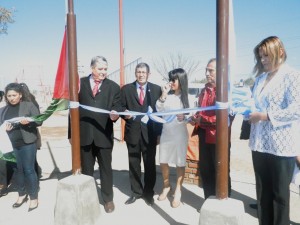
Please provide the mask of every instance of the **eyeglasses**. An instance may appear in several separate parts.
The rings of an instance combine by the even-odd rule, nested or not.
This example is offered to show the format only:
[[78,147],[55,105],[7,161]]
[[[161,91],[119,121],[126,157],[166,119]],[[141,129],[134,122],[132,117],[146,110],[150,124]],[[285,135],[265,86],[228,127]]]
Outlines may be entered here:
[[135,73],[140,74],[147,74],[149,72],[142,71],[138,71]]

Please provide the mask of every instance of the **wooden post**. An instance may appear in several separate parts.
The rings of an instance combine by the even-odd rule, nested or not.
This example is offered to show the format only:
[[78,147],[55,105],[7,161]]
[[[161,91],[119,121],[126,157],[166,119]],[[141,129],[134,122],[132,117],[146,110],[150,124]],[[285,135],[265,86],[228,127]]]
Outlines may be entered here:
[[[217,67],[216,94],[217,96],[216,101],[222,103],[228,103],[228,57],[229,23],[229,4],[228,0],[217,0],[217,57]],[[228,109],[222,109],[220,110],[216,110],[216,121],[217,119],[216,128],[216,193],[216,197],[219,199],[223,199],[228,197]]]
[[[68,54],[69,81],[70,102],[78,102],[78,81],[77,52],[76,29],[76,18],[74,13],[73,0],[68,0],[67,26]],[[72,127],[71,131],[72,161],[72,171],[73,175],[81,173],[80,147],[80,141],[79,118],[79,109],[80,108],[76,107],[70,109],[70,122]]]

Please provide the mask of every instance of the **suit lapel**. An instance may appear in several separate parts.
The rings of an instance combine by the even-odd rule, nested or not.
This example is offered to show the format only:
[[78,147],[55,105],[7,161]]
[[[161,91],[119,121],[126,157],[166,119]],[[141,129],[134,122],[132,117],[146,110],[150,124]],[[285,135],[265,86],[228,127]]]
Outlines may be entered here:
[[151,83],[148,82],[147,84],[147,88],[145,96],[146,96],[146,101],[148,106],[152,105],[151,90]]
[[134,95],[134,97],[138,103],[139,105],[139,98],[136,87],[137,83],[136,80],[134,83],[133,81],[131,88],[133,90],[131,90]]
[[97,94],[98,94],[102,91],[103,91],[107,88],[108,82],[107,83],[107,78],[105,78],[102,82],[99,88],[99,90]]
[[86,77],[81,80],[82,82],[81,87],[83,90],[84,93],[86,89],[87,90],[86,94],[87,93],[93,97],[92,89],[90,84],[90,80],[89,80],[91,75],[90,75]]

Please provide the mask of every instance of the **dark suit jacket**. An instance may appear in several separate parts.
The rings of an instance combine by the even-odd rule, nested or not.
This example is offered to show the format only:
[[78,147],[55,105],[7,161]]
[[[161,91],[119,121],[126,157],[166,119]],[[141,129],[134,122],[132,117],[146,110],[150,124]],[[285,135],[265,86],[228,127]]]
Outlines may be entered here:
[[[122,111],[126,110],[140,112],[147,112],[149,105],[153,110],[153,112],[156,112],[156,108],[155,105],[157,100],[161,95],[161,89],[158,85],[148,82],[147,85],[147,89],[145,95],[144,104],[142,105],[139,104],[139,100],[136,88],[136,82],[133,82],[122,87],[121,92],[121,97]],[[147,143],[152,144],[156,144],[157,138],[161,133],[162,128],[162,124],[156,123],[150,119],[147,124],[141,122],[142,116],[137,116],[136,118],[126,119],[125,132],[124,140],[130,144],[137,144],[139,140],[141,133]],[[121,117],[124,119],[124,116]]]
[[[110,119],[109,114],[94,112],[79,107],[80,125],[80,145],[83,146],[90,145],[94,141],[95,145],[99,147],[106,148],[112,148],[114,135],[113,128],[113,121]],[[118,84],[108,79],[104,79],[101,85],[98,93],[93,98],[92,90],[89,80],[91,76],[80,78],[79,104],[85,105],[103,109],[109,111],[113,110],[117,111],[121,111],[120,98],[120,88]]]
[[[41,125],[43,123],[41,122],[31,122],[27,125],[21,125],[20,128],[23,139],[25,143],[29,144],[35,142],[37,139],[37,129],[36,127]],[[35,116],[40,114],[39,109],[31,102],[20,102],[19,112],[18,116],[23,117],[21,116],[30,117]],[[4,121],[4,117],[6,113],[9,106],[5,106],[0,109],[0,126]]]

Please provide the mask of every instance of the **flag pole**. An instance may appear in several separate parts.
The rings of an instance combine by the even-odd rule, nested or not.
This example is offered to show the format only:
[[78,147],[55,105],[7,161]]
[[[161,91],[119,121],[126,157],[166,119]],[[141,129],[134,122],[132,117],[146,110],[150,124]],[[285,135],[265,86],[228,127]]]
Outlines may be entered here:
[[[68,0],[67,26],[68,54],[69,81],[69,92],[70,102],[78,102],[78,87],[77,54],[76,31],[76,17],[74,13],[73,0]],[[80,149],[80,142],[79,119],[79,110],[78,106],[74,107],[70,107],[70,123],[72,124],[71,135],[72,157],[72,171],[73,175],[82,173],[81,172]]]
[[[229,24],[229,7],[228,0],[217,0],[217,56],[217,63],[216,96],[216,101],[220,103],[228,103],[228,50]],[[221,109],[216,111],[216,177],[216,195],[217,199],[223,199],[228,197],[228,109]]]
[[[124,73],[124,55],[123,38],[123,5],[122,0],[119,0],[119,26],[120,44],[120,87],[121,87],[125,84]],[[125,140],[124,139],[124,133],[125,121],[123,120],[121,120],[121,141]]]
[[119,0],[119,26],[120,44],[120,86],[121,88],[124,84],[124,55],[123,38],[123,10],[122,12],[123,7],[122,0]]

